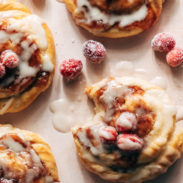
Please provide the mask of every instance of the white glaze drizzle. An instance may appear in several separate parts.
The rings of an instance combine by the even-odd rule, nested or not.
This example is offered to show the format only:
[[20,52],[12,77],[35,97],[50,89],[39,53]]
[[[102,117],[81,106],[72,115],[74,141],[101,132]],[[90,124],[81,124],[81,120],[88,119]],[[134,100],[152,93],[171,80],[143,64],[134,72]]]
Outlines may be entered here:
[[1,144],[5,145],[8,149],[12,151],[17,152],[25,151],[25,148],[18,142],[14,141],[12,137],[11,136],[7,136],[7,137],[0,141]]
[[162,77],[161,76],[157,76],[149,82],[153,83],[151,84],[155,84],[155,85],[160,87],[161,88],[166,89],[167,88],[167,84],[166,80]]
[[108,81],[107,87],[103,94],[100,98],[106,105],[106,113],[104,118],[105,122],[107,122],[111,120],[112,119],[112,115],[115,111],[115,109],[113,105],[116,99],[119,97],[130,93],[132,91],[129,88],[123,85],[121,85],[114,80],[113,80],[109,82]]
[[109,139],[113,138],[113,134],[108,132],[105,130],[102,129],[104,128],[100,128],[98,134],[99,132],[99,136],[106,138],[104,139]]
[[[176,111],[175,106],[170,103],[169,97],[165,94],[164,90],[156,89],[152,89],[146,91],[143,98],[147,103],[149,102],[150,104],[152,100],[155,105],[162,105],[162,116],[165,117],[164,123],[165,121],[165,124],[168,120],[170,123],[167,127],[162,129],[162,134],[166,133],[166,129],[170,128],[170,127],[172,124],[170,120],[172,120],[172,115],[173,117],[176,113]],[[91,142],[92,139],[88,138],[86,134],[86,129],[90,127],[87,127],[87,126],[82,128],[82,131],[80,131],[79,135],[76,133],[79,139],[85,146],[86,147],[90,147],[92,154],[97,155],[101,154],[101,153],[105,152],[104,150],[102,151],[93,146],[93,144]],[[106,103],[108,103],[111,107],[113,102],[113,97],[116,98],[115,96],[121,96],[122,94],[120,95],[118,95],[118,90],[117,88],[117,92],[110,89],[110,90],[113,94],[112,96],[109,91],[107,95],[106,93]],[[128,146],[123,148],[125,148],[129,147],[130,148],[137,148],[140,146],[135,146],[139,144],[133,144],[130,142],[126,142],[124,143]],[[166,138],[161,137],[156,139],[156,142],[160,144],[165,143],[166,143]],[[143,115],[145,111],[140,108],[139,107],[136,111],[136,115]],[[97,87],[99,89],[105,86],[106,86],[106,81],[105,81],[98,84]],[[161,125],[158,120],[154,125],[154,128],[160,128]],[[120,84],[118,78],[115,80],[117,86],[120,87]],[[138,100],[138,98],[137,96],[133,96],[133,100]],[[131,81],[128,82],[132,84],[132,85],[136,83],[136,82],[131,80]],[[94,134],[93,137],[97,139],[98,138],[97,135],[99,134]],[[103,124],[104,124],[100,119],[100,121],[98,125]],[[127,98],[129,93],[127,91],[127,95],[125,95]],[[149,138],[147,139],[151,139],[151,135],[147,137]],[[144,149],[148,151],[148,147],[147,147]],[[132,98],[131,97],[127,99],[129,100]],[[91,125],[92,129],[94,125]],[[115,84],[112,85],[115,86]],[[94,131],[97,132],[97,131],[98,130]],[[107,92],[107,87],[106,90]],[[97,141],[99,144],[98,140]],[[123,93],[123,89],[122,92]],[[108,98],[107,96],[108,94]],[[94,147],[94,151],[93,149]]]
[[176,122],[183,120],[183,106],[179,105],[176,106],[177,110],[176,117]]
[[[51,103],[50,108],[50,109],[54,114],[52,121],[53,121],[53,126],[59,131],[63,133],[66,133],[70,131],[72,126],[74,125],[74,121],[71,115],[73,112],[73,108],[69,106],[67,101],[63,99],[59,99]],[[60,125],[61,124],[63,125]]]
[[[0,32],[0,44],[4,43],[9,40],[11,40],[12,44],[15,45],[20,42],[23,37],[27,37],[26,40],[25,40],[21,42],[21,46],[23,50],[20,56],[19,68],[20,74],[20,78],[25,78],[23,77],[31,76],[32,77],[36,75],[39,69],[38,67],[33,67],[29,66],[29,62],[28,62],[34,52],[39,48],[41,52],[41,54],[43,54],[47,48],[47,40],[44,29],[43,29],[42,25],[43,23],[41,19],[35,15],[29,15],[21,19],[16,19],[11,17],[19,14],[19,12],[17,11],[8,11],[6,12],[1,12],[0,14],[0,18],[1,22],[5,17],[7,19],[8,23],[7,28],[7,32],[3,31],[2,29]],[[49,58],[49,55],[45,54],[47,55],[42,56],[42,70],[51,72],[53,69],[53,65]],[[8,33],[8,32],[17,31],[19,33]],[[34,40],[37,44],[31,44]]]
[[[104,24],[107,24],[111,26],[118,22],[120,27],[124,27],[129,25],[137,21],[141,21],[145,19],[147,15],[147,7],[145,4],[143,5],[137,10],[131,13],[132,14],[115,15],[103,13],[101,10],[96,7],[91,6],[91,4],[86,0],[77,0],[77,8],[75,13],[80,12],[80,11],[84,12],[86,19],[78,20],[89,24],[93,21],[101,21],[101,19]],[[87,7],[87,11],[83,8],[83,7]]]
[[[65,98],[63,98],[53,101],[50,105],[50,109],[53,114],[52,123],[54,127],[56,130],[61,132],[64,133],[70,132],[72,127],[80,125],[85,122],[88,117],[91,113],[90,109],[88,108],[88,104],[86,100],[82,100],[79,96],[74,102],[69,100]],[[80,112],[84,109],[86,114],[80,115]]]
[[122,73],[129,74],[130,74],[134,72],[134,65],[129,61],[120,61],[113,67],[115,68],[111,68],[111,72],[116,75],[116,74],[120,76],[121,76]]
[[95,141],[95,145],[92,144],[91,139],[88,138],[86,132],[86,130],[85,129],[81,129],[77,134],[78,137],[80,141],[85,147],[89,147],[91,152],[93,153],[91,154],[98,155],[105,152],[105,150],[102,144],[99,136],[99,132],[100,128],[101,128],[105,125],[101,123],[100,124],[91,126],[89,127],[90,131],[90,134],[94,137]]
[[[5,152],[3,153],[14,153],[17,158],[21,160],[17,162],[19,163],[23,161],[24,161],[25,165],[22,165],[28,167],[24,170],[14,172],[12,167],[8,168],[8,172],[6,167],[10,166],[8,160],[3,158],[5,156],[3,155],[2,157],[0,153],[0,168],[2,168],[4,172],[4,174],[3,176],[9,179],[16,179],[17,177],[21,177],[18,181],[21,183],[32,183],[33,180],[38,177],[42,170],[43,172],[44,168],[39,157],[32,147],[30,146],[29,142],[25,140],[22,136],[23,135],[16,134],[21,140],[24,144],[27,147],[25,147],[19,142],[14,140],[12,136],[6,133],[1,133],[0,147],[1,146],[3,146],[7,149],[3,151]],[[50,182],[51,179],[46,178],[48,176],[45,176],[45,180],[46,183],[50,183],[51,181]],[[33,160],[33,164],[30,168],[30,166],[32,163]],[[9,157],[9,155],[6,156]]]
[[137,120],[135,115],[133,113],[127,112],[123,112],[116,121],[116,124],[123,127],[124,128],[131,129],[135,129],[137,124]]

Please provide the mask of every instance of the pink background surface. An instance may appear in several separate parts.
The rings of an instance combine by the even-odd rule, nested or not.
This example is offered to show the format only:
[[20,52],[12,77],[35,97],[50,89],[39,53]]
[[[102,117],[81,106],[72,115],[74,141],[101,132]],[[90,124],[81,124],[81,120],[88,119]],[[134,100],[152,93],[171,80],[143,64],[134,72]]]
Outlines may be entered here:
[[[101,183],[108,182],[102,180],[96,176],[91,174],[80,164],[76,154],[74,145],[71,133],[65,134],[58,132],[53,128],[52,122],[52,114],[49,109],[49,104],[53,101],[62,97],[67,97],[73,104],[70,101],[70,105],[74,105],[78,97],[82,97],[82,101],[86,99],[83,92],[86,85],[98,81],[102,78],[111,75],[109,71],[110,68],[114,69],[117,62],[124,60],[131,61],[136,68],[141,68],[145,69],[147,73],[141,76],[150,79],[158,75],[163,77],[167,80],[168,84],[167,92],[176,104],[183,104],[183,68],[172,69],[166,64],[164,55],[158,54],[154,54],[150,46],[151,39],[156,33],[165,31],[172,32],[175,36],[177,40],[177,46],[183,48],[183,0],[169,0],[165,3],[162,15],[158,23],[153,28],[138,36],[132,38],[115,40],[99,38],[93,36],[75,25],[69,13],[67,12],[64,4],[59,3],[55,0],[19,0],[29,7],[35,13],[45,19],[53,33],[55,40],[57,55],[57,64],[55,76],[53,84],[47,91],[38,97],[38,98],[32,105],[22,112],[15,114],[9,114],[0,117],[0,121],[13,124],[15,126],[24,129],[31,130],[38,133],[45,138],[50,145],[55,156],[58,166],[60,179],[62,183],[72,183],[76,182],[83,183]],[[81,50],[81,46],[84,41],[90,39],[94,39],[102,42],[105,46],[107,50],[107,58],[105,63],[97,67],[90,64],[86,64]],[[84,65],[84,71],[78,80],[70,84],[63,83],[58,71],[58,65],[64,58],[77,58],[82,60]],[[169,169],[169,172],[150,183],[182,183],[183,177],[183,159],[177,162],[174,166]],[[85,114],[85,108],[81,108],[80,111],[75,113],[79,115]],[[112,70],[114,76],[119,74]],[[126,74],[120,73],[121,76]]]

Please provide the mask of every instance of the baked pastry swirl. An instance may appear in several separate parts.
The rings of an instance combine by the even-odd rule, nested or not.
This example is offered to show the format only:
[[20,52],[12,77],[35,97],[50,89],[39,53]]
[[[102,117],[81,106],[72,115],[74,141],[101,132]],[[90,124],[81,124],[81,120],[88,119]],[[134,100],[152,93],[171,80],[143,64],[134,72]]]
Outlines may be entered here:
[[82,27],[97,36],[104,37],[113,38],[117,38],[133,36],[138,34],[148,29],[156,23],[160,15],[161,15],[163,0],[65,0],[66,5],[69,11],[71,12],[76,24]]
[[49,183],[58,182],[57,166],[56,165],[55,160],[48,145],[42,138],[35,134],[29,131],[22,130],[15,128],[10,125],[0,125],[0,182],[3,183]]
[[[32,14],[28,8],[14,0],[0,0],[0,43],[1,67],[3,64],[7,66],[4,75],[0,79],[0,114],[17,112],[22,110],[32,103],[39,94],[48,88],[51,83],[53,77],[55,64],[55,51],[53,39],[50,31],[46,24],[37,16]],[[18,62],[17,65],[12,67],[11,62],[15,63],[15,61]]]
[[86,92],[89,97],[94,102],[96,115],[93,119],[83,126],[75,127],[73,130],[73,134],[78,154],[82,162],[87,169],[104,179],[113,181],[117,181],[125,183],[140,183],[147,180],[153,179],[166,171],[181,156],[183,149],[183,128],[179,124],[175,122],[176,112],[176,108],[171,102],[165,91],[147,82],[137,78],[123,77],[125,78],[108,78],[90,87],[86,87]]

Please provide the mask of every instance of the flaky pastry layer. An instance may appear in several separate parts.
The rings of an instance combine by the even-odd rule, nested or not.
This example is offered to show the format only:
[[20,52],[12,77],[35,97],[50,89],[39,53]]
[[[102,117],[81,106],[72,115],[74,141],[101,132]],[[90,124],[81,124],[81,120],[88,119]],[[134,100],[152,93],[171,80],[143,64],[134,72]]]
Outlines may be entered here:
[[[124,77],[122,78],[111,78],[105,79],[98,83],[86,88],[86,92],[90,99],[92,99],[95,105],[95,117],[85,125],[77,127],[73,129],[73,135],[79,157],[86,168],[90,171],[100,176],[101,178],[112,181],[118,181],[124,183],[141,183],[148,180],[153,179],[161,174],[166,172],[169,167],[178,159],[180,158],[183,151],[183,129],[179,123],[175,123],[176,110],[165,91],[158,87],[143,80],[136,78]],[[140,92],[127,96],[124,103],[121,108],[129,111],[133,111],[134,105],[140,101],[150,110],[154,117],[151,130],[143,137],[145,144],[138,157],[136,162],[132,168],[125,168],[119,164],[115,160],[115,153],[102,151],[96,147],[94,151],[91,149],[91,145],[89,142],[94,136],[85,136],[81,133],[81,129],[87,131],[88,127],[92,127],[96,124],[101,124],[105,122],[103,120],[106,114],[106,109],[101,102],[99,97],[103,91],[105,86],[110,84],[111,80],[133,89],[135,86],[139,88]],[[118,168],[114,169],[114,161]],[[109,123],[113,125],[113,122]],[[98,151],[98,153],[94,152]]]

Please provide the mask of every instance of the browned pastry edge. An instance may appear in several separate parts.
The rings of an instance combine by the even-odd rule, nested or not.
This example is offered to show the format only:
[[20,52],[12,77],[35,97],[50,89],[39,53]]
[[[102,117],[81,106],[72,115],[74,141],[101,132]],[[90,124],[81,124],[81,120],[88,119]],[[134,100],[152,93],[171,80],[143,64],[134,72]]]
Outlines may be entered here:
[[[106,180],[122,182],[123,183],[141,183],[148,180],[151,180],[166,172],[171,165],[178,159],[180,158],[182,153],[183,153],[183,129],[179,127],[176,124],[176,128],[169,142],[163,152],[161,152],[161,153],[157,159],[148,164],[141,167],[130,173],[119,173],[114,171],[107,167],[105,167],[94,159],[90,161],[87,157],[86,153],[87,151],[82,145],[79,141],[78,138],[74,137],[75,142],[78,155],[82,163],[88,170]],[[73,130],[73,137],[75,133]]]
[[[39,95],[41,93],[47,89],[50,85],[52,81],[54,75],[54,71],[52,71],[49,75],[47,83],[43,85],[37,84],[36,84],[30,89],[22,93],[17,96],[12,97],[0,100],[0,109],[4,109],[0,112],[0,114],[10,113],[13,113],[21,111],[28,107]],[[23,15],[23,16],[31,14],[30,10],[26,7],[20,3],[19,3],[14,0],[7,0],[5,4],[1,4],[0,9],[0,11],[17,10],[27,14]],[[45,31],[48,45],[46,52],[47,52],[53,65],[55,66],[55,47],[52,35],[47,25],[44,23],[42,25]],[[9,103],[10,101],[10,105],[7,105]],[[6,106],[6,105],[8,106],[4,108],[5,105]],[[16,18],[20,18],[22,17],[18,17]]]
[[[38,155],[39,156],[41,161],[46,169],[48,173],[53,179],[55,182],[59,182],[58,173],[56,162],[54,158],[49,145],[38,135],[30,131],[18,129],[19,128],[14,128],[13,126],[9,125],[0,125],[0,130],[3,128],[10,128],[7,130],[11,133],[17,133],[22,135],[27,141],[31,142],[32,147]],[[43,177],[33,182],[34,183],[44,183]]]
[[159,17],[161,14],[163,1],[161,0],[149,0],[150,6],[149,4],[148,10],[148,14],[145,20],[138,22],[136,22],[130,25],[123,28],[113,27],[110,29],[106,31],[98,31],[95,27],[93,28],[88,25],[77,21],[82,15],[79,15],[75,14],[75,11],[77,7],[76,2],[75,4],[74,0],[65,0],[66,5],[68,9],[71,13],[77,25],[81,26],[82,27],[90,32],[95,35],[100,37],[117,38],[128,37],[136,35],[143,32],[151,27],[158,21]]

